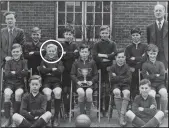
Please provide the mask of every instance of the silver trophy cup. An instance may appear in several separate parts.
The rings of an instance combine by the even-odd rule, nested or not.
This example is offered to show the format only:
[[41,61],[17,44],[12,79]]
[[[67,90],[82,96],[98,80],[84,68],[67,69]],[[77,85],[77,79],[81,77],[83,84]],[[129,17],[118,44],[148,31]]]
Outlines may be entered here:
[[92,69],[90,68],[84,68],[82,69],[78,68],[78,72],[83,75],[84,79],[84,82],[82,83],[87,84],[86,78],[89,73],[90,73]]

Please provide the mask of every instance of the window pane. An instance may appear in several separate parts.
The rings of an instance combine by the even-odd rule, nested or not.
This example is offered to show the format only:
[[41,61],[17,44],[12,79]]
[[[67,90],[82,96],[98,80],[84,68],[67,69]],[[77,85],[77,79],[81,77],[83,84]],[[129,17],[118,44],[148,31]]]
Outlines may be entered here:
[[103,3],[103,11],[106,12],[110,12],[110,2],[106,1],[104,2]]
[[95,38],[100,38],[100,26],[96,26],[95,29]]
[[93,23],[93,13],[87,13],[87,25],[92,25]]
[[59,13],[58,16],[58,24],[60,25],[64,25],[65,23],[65,13]]
[[94,2],[87,2],[87,12],[93,12],[94,10]]
[[96,13],[95,16],[95,25],[102,25],[102,14],[100,13]]
[[78,38],[82,38],[82,26],[75,26],[75,37]]
[[64,38],[64,36],[63,35],[65,26],[58,26],[58,38]]
[[65,2],[63,1],[59,1],[58,4],[59,2],[58,6],[58,10],[64,12],[65,12]]
[[94,30],[94,27],[92,26],[87,26],[86,30],[87,34],[87,39],[91,38],[89,39],[94,38],[94,33],[93,35]]
[[1,16],[0,16],[2,19],[1,20],[2,24],[6,24],[5,21],[5,17],[3,16],[4,12],[1,12]]
[[75,25],[81,25],[82,23],[82,13],[75,13]]
[[82,2],[75,2],[75,12],[82,12]]
[[7,10],[7,6],[8,6],[6,1],[2,1],[1,4],[1,10]]
[[67,12],[73,12],[74,4],[74,2],[66,2],[67,6]]
[[95,12],[102,12],[102,2],[100,1],[96,2],[95,3],[96,6],[95,7]]
[[67,23],[73,23],[73,13],[67,13]]
[[110,25],[110,13],[104,13],[103,16],[103,25]]

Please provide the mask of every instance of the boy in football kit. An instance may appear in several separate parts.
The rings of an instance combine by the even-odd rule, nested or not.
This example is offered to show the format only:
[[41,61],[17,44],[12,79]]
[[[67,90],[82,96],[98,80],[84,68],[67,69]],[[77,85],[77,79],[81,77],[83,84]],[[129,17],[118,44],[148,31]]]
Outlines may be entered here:
[[[116,54],[115,56],[116,64],[113,64],[110,68],[109,70],[112,89],[114,96],[114,100],[118,114],[120,118],[120,124],[121,126],[125,126],[126,124],[125,118],[125,114],[127,110],[128,104],[130,100],[130,90],[131,78],[131,74],[129,66],[125,63],[126,56],[124,54],[124,50],[119,50]],[[123,94],[123,98],[121,97],[121,93]]]
[[[54,94],[54,110],[55,108],[54,119],[53,126],[55,127],[59,125],[58,119],[59,109],[60,111],[61,98],[61,94],[62,90],[61,85],[61,73],[63,72],[64,68],[61,61],[60,61],[57,63],[48,63],[43,60],[41,63],[40,67],[40,71],[43,76],[44,80],[43,83],[43,87],[42,91],[47,97],[47,111],[51,111],[51,97],[52,91]],[[54,44],[48,44],[46,47],[46,54],[44,58],[48,61],[50,61],[52,62],[57,60],[58,58],[58,47]]]
[[149,92],[149,96],[150,95],[155,98],[156,93],[159,93],[161,97],[160,96],[161,111],[163,111],[165,115],[165,109],[166,111],[168,101],[168,97],[167,90],[165,86],[165,67],[163,63],[164,62],[158,61],[156,60],[158,53],[158,48],[157,46],[153,44],[149,44],[147,52],[148,56],[148,60],[142,65],[142,72],[143,78],[146,78],[150,80],[151,84],[152,88],[151,86],[151,91]]
[[74,62],[76,58],[77,59],[79,54],[78,53],[78,48],[76,42],[73,41],[74,37],[74,32],[73,30],[69,28],[65,28],[64,37],[65,41],[62,44],[64,50],[64,54],[62,60],[64,67],[62,84],[63,86],[63,95],[65,111],[67,118],[69,113],[69,108],[70,98],[69,98],[71,82],[70,74],[73,62]]
[[140,94],[135,97],[132,107],[132,110],[127,111],[126,114],[126,118],[127,116],[132,123],[134,127],[157,127],[160,123],[162,120],[164,116],[164,113],[161,111],[157,111],[157,105],[154,97],[150,96],[149,93],[151,89],[151,83],[148,79],[144,79],[140,81],[139,88]]
[[40,48],[42,44],[40,41],[41,35],[41,29],[37,27],[33,27],[31,31],[31,35],[32,41],[30,42],[25,43],[24,46],[24,58],[28,60],[28,69],[32,68],[32,74],[39,74],[37,68],[39,65],[40,67],[41,59],[42,61],[40,54]]
[[[110,30],[109,26],[105,25],[104,25],[100,27],[100,33],[101,41],[100,41],[97,43],[95,43],[93,51],[93,57],[96,62],[98,70],[99,69],[101,69],[101,91],[102,95],[101,100],[101,111],[102,116],[108,116],[108,112],[109,96],[109,88],[110,90],[109,84],[107,68],[108,67],[112,65],[112,62],[114,58],[114,54],[116,53],[116,43],[110,40],[109,38],[110,34]],[[105,107],[105,108],[103,107],[104,105]]]
[[85,98],[86,100],[86,113],[90,118],[90,112],[93,99],[92,96],[93,90],[97,81],[98,81],[98,74],[96,65],[94,60],[90,59],[89,57],[90,53],[90,49],[88,45],[82,44],[79,49],[79,53],[80,55],[79,59],[74,62],[72,66],[71,73],[71,77],[73,81],[75,84],[77,90],[76,91],[78,94],[78,101],[80,109],[80,114],[84,114],[85,102]]
[[52,116],[51,112],[47,111],[46,113],[46,109],[47,101],[46,96],[41,94],[39,91],[39,90],[42,85],[42,80],[40,76],[38,75],[34,75],[29,79],[30,93],[24,95],[23,99],[22,100],[21,105],[20,114],[16,113],[12,116],[13,122],[17,127],[43,127],[48,123]]
[[19,113],[21,103],[21,99],[22,95],[24,92],[24,76],[25,78],[28,74],[27,61],[22,59],[21,58],[22,52],[22,48],[20,44],[13,44],[11,49],[12,59],[6,62],[5,67],[4,86],[5,84],[4,95],[4,108],[5,112],[4,112],[6,120],[5,121],[3,125],[2,123],[2,127],[6,127],[9,125],[10,119],[10,115],[11,101],[10,103],[11,96],[14,92],[15,96],[14,109],[14,113]]
[[131,94],[132,101],[135,98],[136,94],[139,94],[139,77],[138,73],[139,69],[141,69],[142,64],[147,60],[147,56],[146,52],[147,48],[147,44],[143,44],[141,41],[141,32],[140,28],[136,27],[132,29],[131,30],[132,43],[126,47],[125,51],[126,61],[126,62],[130,68],[132,72],[131,91],[132,89]]

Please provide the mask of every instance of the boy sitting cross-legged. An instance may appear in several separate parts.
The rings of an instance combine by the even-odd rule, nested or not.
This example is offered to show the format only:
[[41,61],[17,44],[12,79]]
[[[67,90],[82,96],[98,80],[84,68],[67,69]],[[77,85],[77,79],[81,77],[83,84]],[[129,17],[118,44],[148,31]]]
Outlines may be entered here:
[[89,57],[90,53],[90,49],[88,45],[82,44],[79,49],[80,49],[79,52],[80,56],[78,60],[73,63],[71,73],[71,77],[74,83],[76,84],[77,90],[76,90],[78,94],[78,101],[80,109],[80,113],[83,114],[84,114],[85,102],[84,104],[85,96],[87,101],[86,104],[86,113],[90,118],[90,112],[93,99],[92,100],[92,95],[94,86],[98,80],[98,74],[96,65],[94,60],[90,59]]
[[162,119],[163,119],[164,115],[165,114],[161,111],[158,111],[157,113],[157,108],[156,110],[157,105],[154,97],[150,96],[149,93],[151,89],[151,83],[148,79],[144,79],[140,81],[139,89],[140,93],[141,94],[136,96],[132,106],[132,111],[130,110],[126,112],[126,115],[135,127],[154,127],[158,126]]
[[[117,52],[115,56],[116,64],[112,65],[110,68],[110,75],[112,86],[111,84],[113,91],[115,104],[116,106],[116,108],[120,117],[120,125],[122,126],[126,125],[125,116],[125,114],[127,110],[128,104],[130,100],[130,88],[131,78],[131,74],[129,66],[125,63],[126,56],[124,54],[124,50],[121,50]],[[121,91],[123,94],[123,98],[121,98]]]
[[39,91],[40,87],[42,86],[41,81],[42,81],[41,77],[37,75],[34,75],[30,78],[29,83],[30,89],[30,93],[25,95],[22,100],[21,105],[20,114],[16,113],[12,116],[13,121],[17,127],[42,127],[46,125],[51,118],[52,115],[51,112],[47,111],[46,113],[46,107],[47,101],[46,96],[42,95]]

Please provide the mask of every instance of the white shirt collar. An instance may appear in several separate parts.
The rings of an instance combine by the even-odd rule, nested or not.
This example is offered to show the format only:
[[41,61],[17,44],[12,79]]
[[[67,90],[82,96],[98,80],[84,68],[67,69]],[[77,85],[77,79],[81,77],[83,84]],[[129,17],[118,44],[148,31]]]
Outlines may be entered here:
[[[12,28],[12,32],[13,34],[14,27]],[[8,28],[8,32],[10,32],[10,28]]]
[[[164,23],[164,17],[161,21],[161,29]],[[157,19],[156,21],[157,27],[159,25],[159,21]]]

